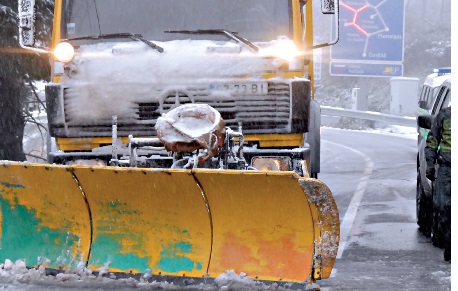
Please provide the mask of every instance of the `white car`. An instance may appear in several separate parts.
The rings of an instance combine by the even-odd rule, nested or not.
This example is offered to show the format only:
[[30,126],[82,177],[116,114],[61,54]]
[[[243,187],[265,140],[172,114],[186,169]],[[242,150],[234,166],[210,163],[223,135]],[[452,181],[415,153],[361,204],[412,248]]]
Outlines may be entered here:
[[[450,80],[451,76],[451,69],[452,68],[448,67],[433,69],[433,73],[429,74],[426,78],[423,84],[419,97],[417,112],[416,116],[431,114],[431,112],[435,98],[440,88],[444,81]],[[420,143],[423,136],[427,136],[428,131],[421,127],[417,127],[418,137],[418,144]]]
[[429,237],[432,233],[434,242],[436,233],[438,232],[433,230],[437,229],[433,220],[432,195],[433,197],[433,183],[426,176],[426,167],[425,150],[426,140],[434,118],[442,108],[449,107],[451,104],[451,81],[449,76],[438,89],[437,93],[432,100],[431,107],[427,114],[420,115],[417,120],[418,127],[424,132],[420,137],[419,135],[417,162],[417,189],[416,193],[417,223],[419,226],[420,230],[425,236]]

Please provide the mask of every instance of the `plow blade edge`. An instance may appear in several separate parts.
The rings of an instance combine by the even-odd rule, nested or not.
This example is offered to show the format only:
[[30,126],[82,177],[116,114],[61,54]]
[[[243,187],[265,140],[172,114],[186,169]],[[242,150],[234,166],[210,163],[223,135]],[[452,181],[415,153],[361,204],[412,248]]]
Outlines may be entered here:
[[104,268],[110,272],[133,273],[150,272],[154,275],[199,278],[214,278],[231,269],[259,280],[293,282],[302,282],[329,277],[336,257],[339,239],[339,219],[336,205],[329,189],[319,180],[301,178],[293,172],[267,172],[196,169],[189,170],[149,169],[106,167],[63,166],[6,162],[0,162],[0,193],[1,213],[0,260],[24,259],[28,267],[34,267],[46,259],[48,268],[72,269],[81,261],[94,271]]

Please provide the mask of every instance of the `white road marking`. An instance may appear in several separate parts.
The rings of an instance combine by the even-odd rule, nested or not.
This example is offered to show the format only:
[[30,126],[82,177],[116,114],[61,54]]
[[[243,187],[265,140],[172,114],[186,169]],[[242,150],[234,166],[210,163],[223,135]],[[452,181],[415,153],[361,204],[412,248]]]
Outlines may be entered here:
[[340,239],[338,252],[336,258],[340,259],[345,249],[351,230],[353,226],[357,211],[362,199],[368,181],[372,173],[373,165],[373,161],[365,154],[359,151],[349,147],[336,143],[325,140],[324,141],[331,144],[342,147],[357,154],[358,155],[364,158],[366,165],[363,176],[360,181],[351,200],[341,224],[340,229]]
[[335,277],[337,274],[337,269],[335,268],[333,268],[330,275],[330,278]]

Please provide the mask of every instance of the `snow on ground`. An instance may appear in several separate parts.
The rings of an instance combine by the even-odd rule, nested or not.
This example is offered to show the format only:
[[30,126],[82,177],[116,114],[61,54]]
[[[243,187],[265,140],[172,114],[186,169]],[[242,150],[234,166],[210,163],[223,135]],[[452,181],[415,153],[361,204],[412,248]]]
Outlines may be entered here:
[[396,125],[392,125],[388,126],[374,129],[358,130],[357,131],[382,134],[391,135],[413,139],[417,140],[418,134],[417,129],[413,127],[400,126]]
[[[48,290],[67,289],[96,289],[100,290],[137,288],[142,289],[164,289],[171,290],[178,289],[173,284],[160,282],[147,282],[145,279],[137,280],[133,278],[121,279],[114,279],[108,273],[108,276],[93,275],[92,272],[84,267],[84,263],[79,264],[76,270],[55,275],[46,275],[43,265],[37,268],[27,269],[24,261],[19,260],[13,263],[9,260],[5,260],[5,263],[0,265],[0,287],[17,290],[30,289],[44,289]],[[102,275],[104,272],[100,272]]]
[[385,134],[389,134],[408,138],[417,139],[418,134],[417,129],[418,128],[412,127],[400,126],[396,125],[392,125],[387,127],[379,129],[368,130],[368,132]]
[[[257,281],[243,273],[238,274],[231,269],[226,272],[221,274],[214,280],[214,284],[200,284],[184,286],[178,286],[168,282],[148,281],[148,274],[144,274],[142,278],[138,280],[134,278],[116,279],[113,274],[101,270],[99,274],[95,275],[92,271],[84,267],[84,263],[82,261],[75,270],[69,271],[55,275],[46,275],[45,268],[41,266],[37,268],[27,269],[24,261],[19,260],[14,263],[8,259],[2,264],[0,264],[0,289],[17,290],[59,290],[63,289],[70,290],[110,290],[114,289],[123,290],[186,290],[231,291],[280,290],[293,290],[278,286],[276,283],[270,284],[266,284]],[[314,284],[304,286],[304,290],[309,290],[318,286]]]

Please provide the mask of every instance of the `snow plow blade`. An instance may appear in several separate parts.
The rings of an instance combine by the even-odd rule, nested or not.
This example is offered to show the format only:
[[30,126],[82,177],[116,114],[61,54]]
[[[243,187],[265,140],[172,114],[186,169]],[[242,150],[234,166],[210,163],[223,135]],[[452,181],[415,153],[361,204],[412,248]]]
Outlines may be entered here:
[[336,257],[339,239],[339,218],[336,205],[329,189],[320,180],[302,178],[293,172],[269,172],[201,169],[185,170],[45,165],[2,161],[0,165],[0,261],[23,259],[30,268],[42,264],[51,269],[71,269],[83,261],[89,269],[97,271],[103,268],[109,272],[134,274],[143,273],[191,278],[214,278],[228,270],[245,273],[256,280],[291,282],[308,282],[329,277]]

